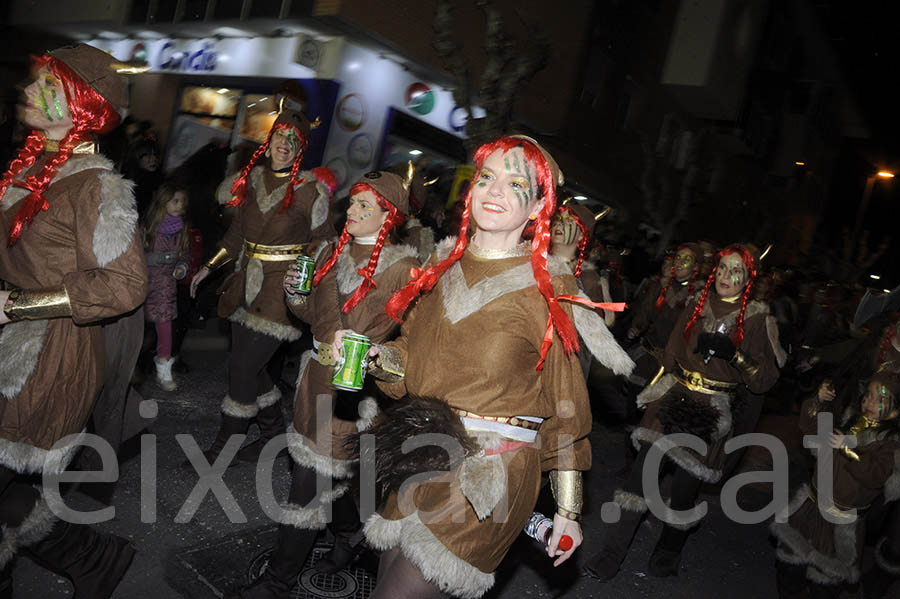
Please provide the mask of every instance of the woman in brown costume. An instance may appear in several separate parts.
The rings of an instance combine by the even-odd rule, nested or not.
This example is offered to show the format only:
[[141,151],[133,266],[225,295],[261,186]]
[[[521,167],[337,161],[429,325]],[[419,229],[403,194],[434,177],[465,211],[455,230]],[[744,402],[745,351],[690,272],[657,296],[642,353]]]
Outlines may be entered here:
[[134,551],[127,539],[99,533],[86,525],[57,519],[45,501],[40,477],[65,471],[80,445],[104,378],[105,346],[101,321],[136,309],[147,294],[147,268],[137,229],[138,217],[131,183],[121,178],[110,161],[96,153],[92,135],[109,132],[118,122],[127,104],[127,83],[117,69],[124,67],[108,54],[85,44],[60,48],[36,59],[36,80],[24,90],[23,122],[34,129],[0,181],[0,230],[9,233],[0,246],[0,470],[0,596],[12,592],[7,567],[20,551],[73,581],[76,597],[109,598],[130,564]]
[[[336,244],[322,245],[311,295],[297,294],[298,270],[292,266],[285,279],[288,306],[296,316],[310,324],[315,348],[302,357],[294,406],[294,420],[288,428],[288,444],[293,463],[292,483],[284,510],[275,547],[263,576],[233,596],[243,599],[288,598],[319,531],[327,526],[335,536],[335,547],[315,564],[318,570],[332,574],[346,566],[356,553],[359,543],[353,540],[360,526],[359,513],[347,481],[353,474],[354,466],[344,450],[344,439],[370,425],[377,412],[377,403],[371,396],[334,389],[330,384],[334,368],[330,345],[336,331],[349,326],[377,343],[389,339],[399,326],[385,313],[385,304],[393,293],[408,283],[411,269],[419,267],[415,247],[389,244],[389,235],[407,218],[411,171],[406,178],[387,172],[370,172],[351,188],[345,228]],[[332,479],[323,493],[317,486],[317,475]],[[327,519],[327,505],[331,503],[331,520]]]
[[662,450],[667,444],[663,436],[675,433],[688,433],[703,440],[707,452],[701,455],[685,447],[667,448],[665,456],[673,471],[670,506],[653,506],[655,515],[663,514],[666,524],[650,560],[649,571],[656,576],[674,576],[678,573],[682,548],[691,528],[698,521],[686,522],[674,517],[670,510],[684,511],[693,508],[701,483],[715,483],[720,480],[725,459],[724,444],[732,435],[743,387],[754,393],[764,393],[779,377],[772,345],[767,332],[768,309],[766,305],[749,299],[756,272],[754,256],[744,246],[734,245],[720,251],[718,268],[710,276],[698,300],[683,311],[667,343],[662,362],[667,374],[638,394],[638,404],[647,407],[640,426],[631,434],[632,441],[640,450],[624,487],[615,492],[614,501],[622,509],[619,522],[604,525],[601,551],[592,558],[586,568],[586,574],[604,581],[614,577],[627,552],[636,529],[649,505],[642,481],[645,460],[650,449],[659,441]]
[[[858,409],[854,406],[845,412],[840,426],[826,439],[827,447],[816,448],[816,474],[795,493],[788,509],[786,522],[774,522],[770,529],[778,541],[776,553],[777,582],[780,599],[791,599],[808,596],[812,599],[838,599],[844,583],[855,583],[859,578],[865,527],[865,511],[883,494],[886,501],[900,499],[900,412],[897,407],[900,382],[895,374],[876,373],[869,382]],[[817,434],[817,418],[820,413],[830,411],[835,395],[833,388],[824,382],[815,397],[808,399],[801,407],[799,426],[804,435]],[[819,476],[831,476],[831,498],[820,492]],[[827,465],[819,463],[824,454],[831,459]],[[855,438],[856,445],[847,444],[848,438]],[[824,467],[831,471],[819,472]]]
[[[567,264],[548,255],[551,217],[556,208],[555,188],[563,178],[553,159],[532,139],[513,135],[479,147],[475,155],[476,176],[466,200],[459,237],[440,242],[430,266],[390,300],[387,311],[398,319],[418,296],[396,341],[372,348],[377,364],[370,370],[387,396],[406,399],[373,430],[378,463],[385,465],[392,449],[378,439],[414,437],[418,432],[462,430],[462,445],[474,446],[464,459],[438,479],[390,491],[380,511],[369,518],[363,530],[369,544],[382,552],[375,598],[481,597],[494,583],[494,572],[533,511],[543,472],[548,470],[558,507],[547,552],[558,564],[568,559],[581,542],[582,472],[590,467],[590,406],[577,356],[579,333],[601,362],[622,374],[634,367],[594,310],[577,303],[563,306],[562,300],[591,303],[579,290]],[[575,545],[566,552],[557,547],[562,533],[571,536]],[[533,230],[532,242],[521,241],[527,226]],[[379,467],[379,477],[391,474]]]
[[227,276],[219,290],[218,316],[232,321],[232,345],[228,360],[228,393],[221,404],[221,425],[215,440],[204,455],[211,462],[216,459],[233,434],[246,434],[254,418],[260,429],[260,440],[240,449],[237,459],[255,461],[265,443],[285,431],[279,390],[269,376],[266,366],[281,344],[299,339],[301,330],[284,302],[283,279],[289,265],[299,254],[313,254],[315,243],[332,236],[333,230],[329,217],[329,193],[324,183],[318,183],[314,174],[300,169],[311,125],[302,112],[285,109],[278,116],[265,143],[258,148],[247,165],[237,174],[224,180],[216,193],[220,203],[236,208],[236,212],[216,254],[192,277],[191,296],[211,271],[231,261],[236,261],[235,271]]

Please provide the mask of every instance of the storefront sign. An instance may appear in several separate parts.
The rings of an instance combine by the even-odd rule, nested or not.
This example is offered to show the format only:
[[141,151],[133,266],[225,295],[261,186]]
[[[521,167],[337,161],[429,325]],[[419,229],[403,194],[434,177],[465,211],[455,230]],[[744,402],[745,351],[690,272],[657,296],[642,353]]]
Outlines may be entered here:
[[340,99],[336,107],[336,115],[337,121],[341,128],[347,131],[356,131],[366,123],[366,114],[365,105],[361,96],[355,93],[351,93]]

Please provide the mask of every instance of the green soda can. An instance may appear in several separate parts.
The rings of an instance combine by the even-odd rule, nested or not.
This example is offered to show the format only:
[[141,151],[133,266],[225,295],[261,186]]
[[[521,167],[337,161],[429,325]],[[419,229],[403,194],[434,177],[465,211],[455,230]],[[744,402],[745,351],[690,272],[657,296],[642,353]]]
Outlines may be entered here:
[[356,334],[348,334],[342,338],[342,356],[340,357],[331,381],[333,387],[346,390],[357,391],[362,389],[367,367],[368,352],[371,346],[371,341],[367,336]]
[[295,259],[295,263],[298,269],[299,282],[293,287],[296,291],[304,295],[310,293],[315,271],[315,261],[311,258],[304,255],[300,255]]

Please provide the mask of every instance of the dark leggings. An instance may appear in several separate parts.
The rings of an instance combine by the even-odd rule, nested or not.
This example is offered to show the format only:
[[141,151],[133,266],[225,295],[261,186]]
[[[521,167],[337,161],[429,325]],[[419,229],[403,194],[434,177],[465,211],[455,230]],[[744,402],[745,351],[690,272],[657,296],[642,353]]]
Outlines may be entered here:
[[273,383],[266,366],[283,342],[270,336],[257,332],[237,323],[232,323],[232,347],[228,358],[229,394],[234,401],[246,405],[253,404],[258,396],[272,389]]
[[377,578],[377,584],[369,599],[444,599],[449,596],[442,592],[432,583],[425,580],[420,570],[403,556],[399,548],[394,548],[382,554],[380,559]]
[[[672,478],[670,497],[670,507],[674,510],[684,511],[694,507],[702,482],[687,471],[665,458],[663,458],[656,481],[660,480],[666,472],[671,472]],[[624,486],[624,490],[641,496],[646,497],[643,486],[643,472],[646,458],[651,446],[644,443],[632,467],[629,477]]]

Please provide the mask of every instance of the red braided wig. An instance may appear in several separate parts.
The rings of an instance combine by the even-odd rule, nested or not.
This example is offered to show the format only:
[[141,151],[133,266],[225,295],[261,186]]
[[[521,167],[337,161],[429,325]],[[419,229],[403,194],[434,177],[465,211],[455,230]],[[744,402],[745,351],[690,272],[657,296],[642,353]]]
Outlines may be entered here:
[[243,204],[246,200],[247,178],[252,170],[270,147],[272,138],[276,131],[284,129],[291,129],[297,134],[300,145],[300,149],[291,167],[290,181],[282,201],[281,211],[283,212],[289,208],[292,203],[294,195],[294,188],[302,184],[303,180],[297,179],[303,157],[308,146],[308,140],[297,128],[286,122],[281,122],[272,127],[265,142],[254,152],[248,164],[243,167],[240,174],[235,180],[231,189],[233,199],[227,203],[228,206],[237,207]]
[[[383,246],[391,230],[405,220],[406,215],[399,211],[397,207],[386,199],[367,183],[357,183],[350,188],[350,197],[369,190],[375,195],[378,206],[389,213],[381,227],[368,263],[366,267],[358,269],[358,274],[363,277],[363,281],[353,294],[345,303],[341,309],[344,314],[348,313],[366,296],[370,289],[377,288],[373,278]],[[317,285],[321,280],[332,268],[351,237],[345,224],[337,245],[332,254],[323,266],[317,270],[312,285]]]
[[[675,279],[676,261],[673,256],[672,264],[667,282],[661,289],[660,293],[656,301],[656,310],[660,311],[665,302],[667,293],[672,283]],[[695,267],[688,281],[687,297],[689,298],[693,293],[694,284],[699,273],[700,264],[698,258],[695,253]],[[684,248],[684,246],[677,248],[675,257],[679,251]]]
[[879,345],[879,351],[876,364],[876,368],[883,364],[887,355],[891,348],[892,344],[892,339],[895,333],[895,328],[898,322],[900,322],[900,314],[896,314],[891,320],[885,329],[882,339]]
[[44,147],[44,136],[36,131],[29,135],[24,146],[0,180],[0,198],[11,184],[24,188],[31,192],[24,200],[12,223],[8,239],[8,247],[12,247],[40,211],[49,209],[49,205],[43,196],[58,171],[71,156],[74,148],[77,144],[88,139],[91,133],[105,133],[113,129],[119,122],[120,116],[109,102],[63,62],[50,56],[34,57],[34,68],[47,67],[61,82],[73,125],[59,144],[59,150],[44,166],[38,174],[27,177],[24,181],[15,178],[32,166]]
[[578,257],[574,274],[575,278],[580,278],[582,273],[582,266],[588,243],[589,243],[587,226],[582,221],[575,212],[565,205],[558,208],[558,213],[566,213],[572,216],[575,221],[576,225],[581,233],[581,237],[577,243]]
[[736,347],[741,347],[744,337],[743,324],[747,305],[749,301],[750,295],[757,273],[753,256],[746,248],[740,245],[732,245],[720,251],[717,256],[716,267],[709,276],[691,316],[685,328],[684,337],[688,339],[692,328],[701,315],[711,287],[715,281],[718,265],[722,258],[731,254],[739,255],[747,271],[747,280],[742,294],[740,311],[737,320],[733,340]]
[[[539,289],[548,304],[550,325],[560,338],[566,352],[570,354],[578,350],[577,334],[574,325],[560,305],[554,293],[547,265],[551,233],[551,218],[556,209],[555,185],[548,162],[538,148],[524,140],[508,137],[503,137],[481,146],[474,153],[475,173],[465,198],[465,207],[462,217],[459,234],[455,245],[447,258],[422,272],[412,281],[393,295],[386,305],[386,311],[398,323],[410,303],[420,295],[431,290],[446,270],[461,258],[469,241],[468,235],[472,209],[472,192],[485,160],[495,151],[500,150],[505,153],[517,147],[522,147],[526,159],[536,166],[539,195],[543,195],[545,202],[534,224],[534,236],[532,240],[531,259],[532,269]],[[544,342],[541,348],[541,358],[537,366],[540,371],[550,343]]]

